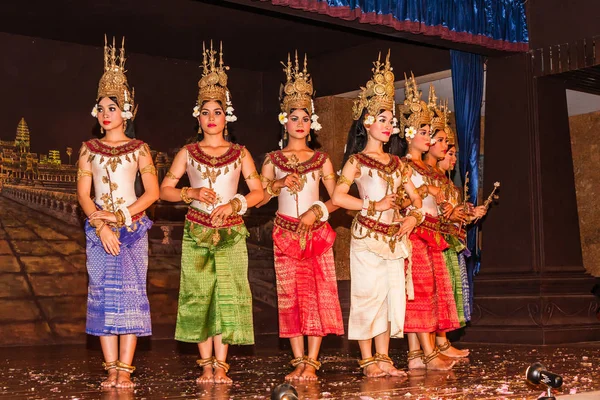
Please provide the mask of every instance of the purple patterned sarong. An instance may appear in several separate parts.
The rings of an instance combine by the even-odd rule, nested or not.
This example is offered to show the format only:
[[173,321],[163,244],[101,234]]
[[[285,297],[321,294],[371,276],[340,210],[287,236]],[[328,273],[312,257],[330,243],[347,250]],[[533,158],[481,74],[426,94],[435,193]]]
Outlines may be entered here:
[[89,277],[86,330],[87,334],[98,336],[132,334],[139,336],[147,336],[152,334],[151,327],[150,309],[146,290],[148,262],[148,239],[147,232],[153,223],[146,215],[132,224],[133,231],[129,233],[125,226],[120,229],[120,253],[117,257],[106,253],[102,244],[93,227],[86,221],[85,225],[86,241],[87,269]]

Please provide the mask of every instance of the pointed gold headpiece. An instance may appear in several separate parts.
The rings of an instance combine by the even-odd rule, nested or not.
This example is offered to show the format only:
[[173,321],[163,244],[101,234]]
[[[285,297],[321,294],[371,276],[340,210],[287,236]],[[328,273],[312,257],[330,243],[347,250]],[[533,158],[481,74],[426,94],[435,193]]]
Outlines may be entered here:
[[281,111],[289,114],[292,109],[306,109],[310,115],[313,112],[312,107],[312,98],[314,91],[311,77],[307,70],[307,57],[305,54],[303,67],[302,71],[299,64],[297,50],[295,53],[295,65],[292,64],[289,52],[287,64],[281,63],[284,67],[283,71],[286,73],[287,80],[284,86],[281,102]]
[[431,135],[433,136],[439,131],[445,130],[446,123],[443,106],[438,103],[438,99],[435,92],[435,88],[433,84],[430,84],[428,104],[429,109],[432,114],[431,125]]
[[[97,98],[97,101],[105,97],[113,97],[117,98],[118,106],[124,111],[134,110],[134,91],[130,91],[125,72],[125,61],[126,61],[124,44],[125,38],[123,37],[121,47],[117,56],[117,49],[115,43],[115,39],[113,36],[112,46],[108,45],[107,38],[105,34],[104,57],[104,72],[99,82]],[[124,104],[129,104],[128,108]]]
[[422,125],[430,125],[433,114],[426,103],[421,99],[422,93],[417,84],[413,73],[411,71],[411,77],[408,79],[405,73],[405,101],[399,106],[400,116],[400,135],[405,136],[405,129],[413,127],[416,132]]
[[361,87],[361,91],[353,106],[353,119],[358,121],[365,107],[370,115],[375,116],[382,110],[387,110],[394,113],[394,93],[395,95],[393,67],[391,67],[389,59],[390,55],[389,49],[384,63],[381,63],[381,53],[379,53],[378,59],[373,63],[374,67],[372,68],[373,74],[372,79],[367,82],[366,87]]
[[443,106],[444,126],[444,130],[447,134],[448,142],[450,146],[457,146],[456,134],[450,125],[450,116],[451,112],[448,105],[448,100],[446,100]]
[[230,67],[223,65],[223,56],[222,43],[220,43],[218,65],[217,62],[217,51],[213,49],[213,45],[211,40],[209,49],[206,48],[203,42],[203,69],[202,76],[198,83],[199,90],[198,97],[198,103],[199,107],[205,101],[220,101],[224,108],[228,98],[228,93],[227,84],[228,78],[226,72]]

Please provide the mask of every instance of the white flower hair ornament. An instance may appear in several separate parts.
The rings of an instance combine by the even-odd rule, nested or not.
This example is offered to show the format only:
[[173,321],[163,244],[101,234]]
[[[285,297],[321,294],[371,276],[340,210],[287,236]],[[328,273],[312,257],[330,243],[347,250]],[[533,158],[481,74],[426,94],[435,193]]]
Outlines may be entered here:
[[400,129],[398,127],[398,121],[396,117],[394,117],[392,121],[393,131],[392,129],[392,134],[398,134],[400,133]]
[[98,113],[98,106],[99,105],[95,104],[91,112],[91,115],[95,118],[97,117]]
[[237,116],[233,115],[234,109],[230,98],[230,94],[229,91],[226,91],[226,122],[233,122],[237,121]]
[[285,125],[288,121],[287,114],[286,112],[281,112],[278,116],[279,121],[281,125]]
[[436,144],[437,140],[435,138],[431,138],[430,141],[430,145],[432,145],[432,146]]
[[373,124],[375,121],[375,117],[370,115],[368,115],[364,120],[364,124],[369,126]]
[[318,122],[318,116],[315,112],[314,102],[311,98],[311,126],[310,126],[315,132],[318,131],[322,129],[322,125]]
[[281,138],[278,143],[280,149],[283,149],[283,141]]
[[200,114],[200,108],[197,104],[193,109],[192,117],[197,118]]
[[128,101],[127,91],[124,91],[124,103],[123,110],[121,113],[121,117],[127,120],[131,119],[133,118],[133,114],[131,111],[131,105]]
[[414,138],[416,135],[417,131],[415,127],[411,126],[405,129],[405,138],[414,139]]

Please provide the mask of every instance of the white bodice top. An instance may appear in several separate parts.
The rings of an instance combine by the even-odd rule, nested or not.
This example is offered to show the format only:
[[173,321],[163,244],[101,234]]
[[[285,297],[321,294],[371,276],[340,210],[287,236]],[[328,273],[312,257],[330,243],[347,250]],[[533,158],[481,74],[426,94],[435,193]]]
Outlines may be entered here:
[[135,193],[135,180],[139,168],[138,161],[139,156],[145,156],[151,154],[148,145],[140,140],[134,139],[123,145],[114,147],[105,144],[98,139],[93,139],[84,143],[85,148],[81,155],[83,157],[87,155],[92,168],[94,192],[96,204],[106,211],[114,212],[122,206],[128,207],[138,199]]
[[[351,155],[349,162],[355,164],[361,175],[353,179],[358,188],[361,199],[367,198],[371,201],[379,201],[389,194],[398,193],[402,199],[404,196],[404,185],[408,179],[406,165],[396,156],[392,155],[390,160],[386,165],[362,153]],[[377,212],[371,218],[385,224],[393,224],[395,211],[391,209],[381,212]],[[366,210],[362,210],[362,214],[366,215]]]
[[242,159],[245,155],[244,147],[237,144],[232,144],[226,152],[220,156],[214,157],[204,152],[196,142],[185,146],[187,153],[187,167],[186,171],[192,187],[197,188],[204,187],[211,188],[217,193],[217,202],[213,205],[209,205],[205,203],[195,200],[191,203],[192,206],[207,213],[211,213],[214,208],[227,203],[237,194],[238,187],[241,171]]
[[312,157],[304,162],[295,162],[287,158],[282,151],[277,151],[267,154],[266,162],[273,164],[275,179],[280,179],[292,173],[299,173],[302,183],[302,189],[296,194],[291,191],[286,187],[282,189],[278,199],[278,213],[295,218],[297,218],[309,209],[309,207],[319,200],[319,183],[323,176],[322,168],[328,158],[326,153],[315,151]]
[[[438,186],[438,184],[431,179],[433,173],[428,165],[425,169],[410,161],[410,165],[412,169],[412,173],[411,180],[417,189],[423,185],[431,185]],[[422,200],[422,211],[427,214],[431,216],[438,216],[438,206],[435,197],[429,194]]]

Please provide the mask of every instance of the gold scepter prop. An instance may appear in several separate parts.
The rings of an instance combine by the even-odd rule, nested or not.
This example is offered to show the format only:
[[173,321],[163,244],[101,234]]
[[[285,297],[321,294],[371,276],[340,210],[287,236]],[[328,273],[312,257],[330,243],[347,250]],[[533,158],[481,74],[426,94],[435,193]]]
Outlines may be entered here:
[[[469,172],[467,171],[465,175],[465,180],[463,188],[463,210],[466,214],[468,210],[467,203],[467,202],[469,198],[468,191],[468,183],[470,182],[469,177]],[[463,229],[462,228],[463,222],[461,222],[459,226],[459,230]]]
[[[492,191],[485,201],[483,205],[486,209],[486,211],[493,202],[495,200],[499,199],[499,196],[495,194],[496,190],[500,187],[500,182],[496,182],[495,181],[494,186]],[[477,222],[480,218],[481,217],[477,217],[473,222]]]

